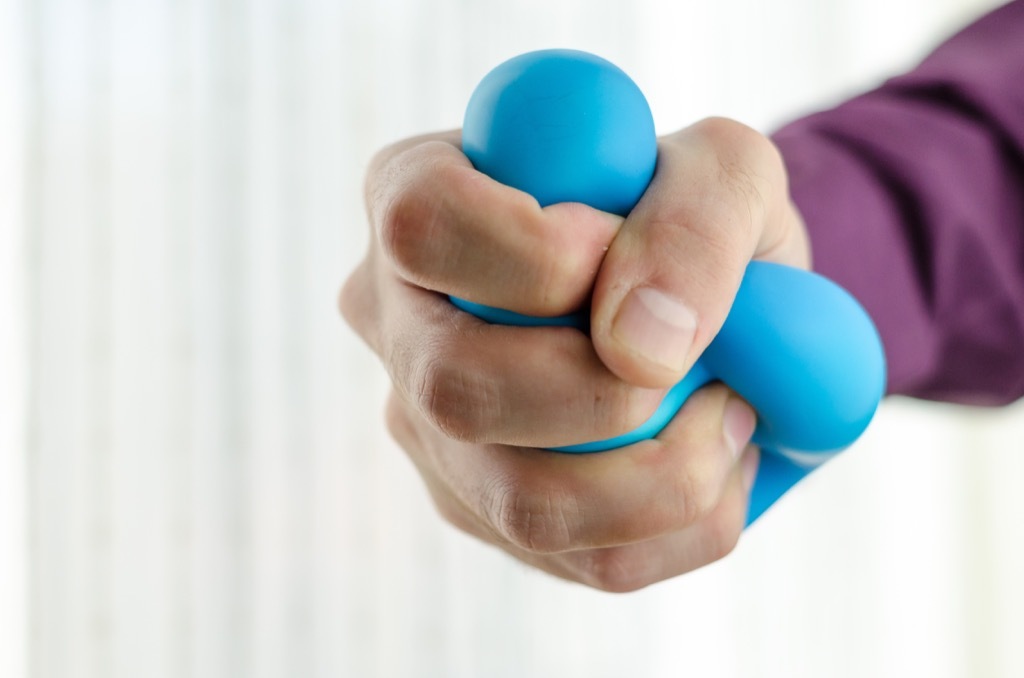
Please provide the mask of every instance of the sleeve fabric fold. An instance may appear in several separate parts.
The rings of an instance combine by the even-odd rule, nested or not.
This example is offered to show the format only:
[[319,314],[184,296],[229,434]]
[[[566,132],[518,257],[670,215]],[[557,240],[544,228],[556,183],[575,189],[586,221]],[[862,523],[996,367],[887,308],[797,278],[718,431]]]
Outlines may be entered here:
[[816,270],[847,288],[865,306],[879,327],[889,364],[888,393],[967,404],[1003,404],[1024,396],[1024,0],[1000,7],[947,41],[913,70],[835,108],[796,121],[773,135],[789,170],[792,197],[808,225]]

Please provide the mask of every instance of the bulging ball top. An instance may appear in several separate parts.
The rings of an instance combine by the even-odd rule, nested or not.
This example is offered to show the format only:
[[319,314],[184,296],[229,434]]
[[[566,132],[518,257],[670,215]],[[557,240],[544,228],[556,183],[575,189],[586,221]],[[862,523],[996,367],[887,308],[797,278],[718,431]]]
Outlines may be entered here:
[[463,150],[478,170],[505,184],[530,193],[544,206],[561,202],[581,202],[598,209],[625,216],[639,200],[654,174],[657,150],[653,119],[648,103],[636,84],[620,68],[592,54],[571,50],[544,50],[523,54],[502,63],[485,76],[472,95],[466,111],[462,139]]

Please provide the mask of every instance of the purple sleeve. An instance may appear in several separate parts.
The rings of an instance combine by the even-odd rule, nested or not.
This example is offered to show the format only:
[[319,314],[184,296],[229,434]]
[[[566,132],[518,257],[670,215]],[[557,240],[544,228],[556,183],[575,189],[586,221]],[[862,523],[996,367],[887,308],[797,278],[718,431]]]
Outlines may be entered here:
[[862,302],[879,326],[889,363],[889,393],[970,404],[1000,404],[1024,396],[1024,0],[1018,0],[996,10],[943,44],[916,69],[836,108],[794,122],[774,135],[790,173],[792,195],[810,231],[815,269],[846,287]]

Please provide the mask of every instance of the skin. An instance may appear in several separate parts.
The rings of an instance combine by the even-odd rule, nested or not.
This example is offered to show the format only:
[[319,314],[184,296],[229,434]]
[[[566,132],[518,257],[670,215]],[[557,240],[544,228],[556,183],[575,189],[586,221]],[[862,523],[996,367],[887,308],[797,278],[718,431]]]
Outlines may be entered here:
[[[641,201],[626,220],[576,203],[540,207],[531,197],[476,172],[460,150],[458,130],[409,139],[384,149],[373,159],[366,178],[366,202],[371,230],[369,252],[341,289],[341,314],[380,358],[394,384],[385,415],[389,430],[419,470],[441,515],[453,525],[544,571],[606,591],[631,591],[706,565],[729,554],[740,536],[759,453],[749,442],[756,418],[749,406],[722,384],[696,392],[658,438],[600,454],[566,455],[538,449],[610,437],[633,429],[651,415],[667,389],[684,375],[723,324],[747,263],[754,258],[810,268],[807,232],[789,197],[785,167],[771,140],[738,122],[711,118],[660,139],[656,176]],[[571,328],[529,328],[489,325],[449,304],[447,294],[532,315],[567,314],[592,298],[591,337]],[[653,322],[636,308],[652,308],[668,324]]]

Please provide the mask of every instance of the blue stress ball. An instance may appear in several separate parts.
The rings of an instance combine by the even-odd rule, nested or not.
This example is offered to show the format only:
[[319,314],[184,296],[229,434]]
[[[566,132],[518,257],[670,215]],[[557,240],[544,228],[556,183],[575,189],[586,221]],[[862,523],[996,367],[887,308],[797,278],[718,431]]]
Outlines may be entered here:
[[527,53],[501,64],[484,78],[472,95],[467,108],[462,135],[463,150],[478,170],[502,183],[530,193],[543,206],[563,202],[581,202],[600,210],[626,216],[639,200],[653,176],[657,153],[653,119],[646,99],[635,83],[621,70],[601,58],[578,51],[554,50]]
[[[884,393],[886,374],[884,355],[879,335],[867,313],[849,293],[820,275],[784,265],[754,261],[749,264],[724,326],[684,379],[671,389],[653,416],[636,430],[614,438],[562,447],[555,451],[578,453],[606,451],[658,435],[694,391],[712,381],[723,381],[752,405],[759,417],[753,440],[762,449],[761,461],[751,495],[748,525],[807,473],[855,441],[868,426]],[[580,202],[624,217],[636,204],[653,176],[657,155],[653,118],[642,92],[622,70],[595,55],[569,50],[547,50],[524,54],[499,65],[484,78],[471,97],[464,120],[463,149],[476,168],[503,183],[530,193],[544,206],[560,202]],[[519,325],[567,325],[586,330],[589,321],[585,312],[554,318],[536,318],[453,298],[455,305],[490,322]]]

